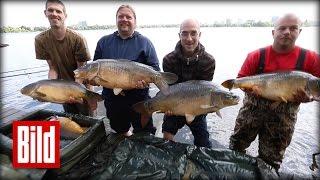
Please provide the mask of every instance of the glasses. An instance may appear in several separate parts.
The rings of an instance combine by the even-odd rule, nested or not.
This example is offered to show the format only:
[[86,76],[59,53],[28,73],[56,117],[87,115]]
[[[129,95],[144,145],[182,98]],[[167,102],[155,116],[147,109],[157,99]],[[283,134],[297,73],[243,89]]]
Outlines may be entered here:
[[281,31],[286,31],[284,30],[289,29],[289,31],[294,32],[292,31],[297,31],[301,28],[297,25],[292,25],[294,26],[279,26],[275,28],[276,30]]
[[189,35],[193,38],[197,36],[198,36],[199,33],[196,31],[189,31],[191,32],[185,31],[183,31],[179,33],[182,38],[188,38],[189,36]]

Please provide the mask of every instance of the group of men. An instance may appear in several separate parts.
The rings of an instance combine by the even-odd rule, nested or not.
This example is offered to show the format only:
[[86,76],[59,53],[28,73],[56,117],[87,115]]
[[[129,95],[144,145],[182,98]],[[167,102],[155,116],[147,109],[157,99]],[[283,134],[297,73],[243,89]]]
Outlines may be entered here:
[[[277,169],[279,169],[285,150],[290,143],[296,122],[299,103],[281,103],[276,110],[268,108],[272,101],[257,96],[251,92],[246,92],[243,105],[239,112],[233,134],[230,138],[230,149],[242,152],[248,147],[258,134],[259,136],[259,157]],[[35,37],[36,58],[46,60],[49,66],[48,79],[58,79],[75,80],[73,71],[91,59],[86,41],[80,34],[67,28],[64,22],[67,17],[66,8],[60,0],[47,0],[44,12],[50,23],[50,29],[41,33]],[[116,12],[116,19],[117,31],[111,34],[102,37],[97,44],[94,55],[93,60],[102,59],[127,59],[148,65],[160,72],[159,61],[154,46],[150,40],[136,31],[136,15],[134,9],[129,5],[121,5]],[[301,20],[293,14],[287,14],[278,19],[272,32],[274,40],[273,44],[264,48],[249,53],[237,77],[251,76],[255,74],[273,72],[280,70],[295,70],[301,48],[294,44],[301,31]],[[163,71],[175,73],[178,77],[178,83],[190,80],[203,80],[212,81],[215,69],[215,60],[213,56],[206,52],[204,47],[199,41],[201,35],[199,22],[193,19],[187,19],[180,24],[179,39],[174,50],[163,58]],[[147,125],[142,128],[141,119],[145,117],[133,111],[131,106],[136,103],[150,98],[148,84],[143,80],[137,82],[137,89],[125,91],[126,96],[114,95],[112,89],[104,88],[102,93],[105,99],[104,103],[111,128],[117,132],[127,136],[139,132],[149,132],[154,134],[156,129],[153,125],[152,117],[150,117]],[[196,146],[212,148],[207,128],[206,114],[197,116],[191,124],[187,124],[184,116],[175,116],[166,111],[164,118],[162,128],[164,139],[173,140],[177,131],[185,125],[189,126],[194,138],[194,143]],[[301,70],[320,77],[320,62],[318,53],[305,49]],[[65,112],[92,115],[97,107],[97,102],[89,100],[83,104],[76,103],[63,105]],[[299,98],[306,102],[309,100],[303,93]],[[92,89],[91,84],[85,84],[87,88]],[[129,131],[132,126],[133,132]]]

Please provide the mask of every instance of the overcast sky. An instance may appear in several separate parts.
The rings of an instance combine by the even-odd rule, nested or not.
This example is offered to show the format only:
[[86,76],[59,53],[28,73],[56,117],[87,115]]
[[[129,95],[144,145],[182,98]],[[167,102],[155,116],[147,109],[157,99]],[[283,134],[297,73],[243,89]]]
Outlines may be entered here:
[[[67,9],[68,18],[65,24],[72,25],[76,24],[80,21],[86,21],[88,25],[97,25],[115,24],[115,13],[120,4],[129,4],[133,6],[136,11],[138,25],[151,24],[178,24],[183,20],[190,17],[198,19],[202,23],[212,23],[216,21],[220,21],[228,18],[235,22],[240,19],[245,20],[269,20],[274,16],[278,16],[284,13],[293,12],[297,14],[302,20],[308,19],[314,21],[318,20],[318,9],[319,5],[318,1],[265,1],[261,2],[247,1],[238,2],[232,1],[227,2],[221,1],[208,2],[208,1],[193,2],[173,1],[174,2],[166,1],[163,2],[159,1],[154,2],[142,1],[123,1],[119,2],[113,1],[106,2],[100,1],[64,1]],[[23,25],[32,27],[37,26],[50,26],[44,15],[43,11],[45,7],[45,1],[16,1],[12,2],[8,1],[1,1],[1,26],[13,26],[15,27]]]

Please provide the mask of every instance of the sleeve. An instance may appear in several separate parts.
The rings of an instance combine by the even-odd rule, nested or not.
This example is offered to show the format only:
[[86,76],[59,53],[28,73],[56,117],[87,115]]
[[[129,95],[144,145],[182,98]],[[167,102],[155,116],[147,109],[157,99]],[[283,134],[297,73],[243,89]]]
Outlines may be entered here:
[[162,67],[164,72],[170,72],[174,73],[174,71],[173,67],[174,67],[170,62],[169,54],[167,55],[163,58]]
[[98,60],[96,59],[101,59],[102,57],[101,41],[101,38],[97,43],[94,55],[93,61]]
[[79,35],[78,39],[76,43],[75,53],[75,57],[76,61],[81,62],[89,61],[91,58],[87,44],[87,43],[84,37],[80,35]]
[[40,39],[36,37],[35,40],[35,49],[36,59],[45,60],[49,60],[51,59],[48,53],[45,48],[44,44]]
[[159,62],[155,49],[151,41],[147,39],[147,50],[146,55],[147,55],[146,59],[147,65],[152,66],[156,71],[160,71]]
[[207,63],[202,67],[200,71],[202,72],[201,75],[200,79],[206,80],[208,81],[212,81],[215,69],[215,61],[214,57],[208,54],[207,57],[208,55],[207,59]]
[[253,52],[248,54],[239,72],[238,73],[238,77],[242,77],[255,75],[257,71],[259,62],[259,58],[260,54],[259,51],[255,51]]

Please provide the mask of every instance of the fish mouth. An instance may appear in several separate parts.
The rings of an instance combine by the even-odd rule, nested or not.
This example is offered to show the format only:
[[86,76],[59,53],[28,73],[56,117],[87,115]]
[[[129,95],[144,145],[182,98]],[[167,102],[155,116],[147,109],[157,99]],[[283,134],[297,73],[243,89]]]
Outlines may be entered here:
[[239,103],[240,99],[240,97],[236,95],[233,95],[231,99],[232,103],[232,105],[237,105]]
[[34,92],[36,88],[34,88],[34,84],[30,84],[24,87],[20,90],[21,94],[26,95],[30,95]]

